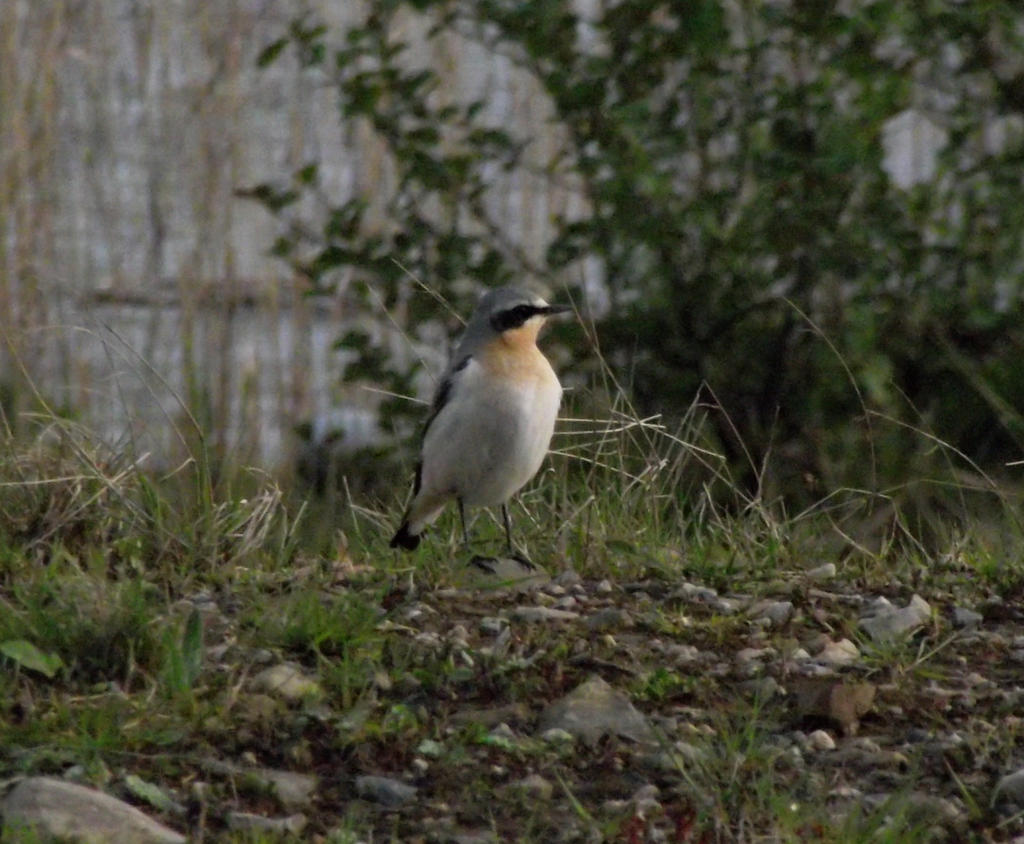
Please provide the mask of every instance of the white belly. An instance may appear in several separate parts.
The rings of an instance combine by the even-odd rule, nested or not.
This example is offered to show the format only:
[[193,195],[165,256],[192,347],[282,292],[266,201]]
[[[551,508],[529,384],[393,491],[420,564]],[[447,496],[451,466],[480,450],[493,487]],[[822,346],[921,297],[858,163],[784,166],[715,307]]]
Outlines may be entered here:
[[489,378],[478,364],[471,362],[463,373],[452,400],[441,411],[430,426],[423,444],[422,491],[460,497],[468,506],[492,506],[504,502],[536,474],[549,448],[561,397],[561,386],[549,365],[544,376],[520,382],[505,378]]

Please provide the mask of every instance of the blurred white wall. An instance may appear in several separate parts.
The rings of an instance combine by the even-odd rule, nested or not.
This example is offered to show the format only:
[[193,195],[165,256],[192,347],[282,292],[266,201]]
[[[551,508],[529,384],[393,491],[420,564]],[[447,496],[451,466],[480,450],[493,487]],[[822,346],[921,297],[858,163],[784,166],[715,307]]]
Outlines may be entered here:
[[[297,6],[261,0],[65,3],[58,0],[3,0],[0,4],[0,328],[0,382],[23,370],[52,403],[73,407],[112,442],[129,436],[159,464],[167,464],[184,416],[176,396],[190,396],[189,371],[208,394],[210,419],[239,458],[271,466],[288,459],[292,426],[299,420],[330,418],[339,401],[352,406],[361,421],[377,397],[337,393],[341,360],[330,348],[347,318],[341,301],[308,300],[282,263],[266,256],[277,228],[263,208],[233,196],[237,188],[284,176],[315,159],[332,199],[379,195],[389,176],[382,152],[360,127],[341,125],[330,89],[317,85],[289,59],[259,71],[254,62],[261,49],[284,32]],[[487,99],[487,115],[519,135],[536,138],[528,153],[541,163],[551,160],[561,140],[534,82],[504,58],[456,35],[412,51],[412,59],[443,70],[451,97]],[[553,185],[536,173],[496,174],[490,212],[504,233],[535,259],[545,253],[556,215],[574,216],[584,201],[570,186]],[[886,161],[897,184],[908,186],[929,178],[945,134],[924,116],[908,112],[886,135]],[[339,29],[359,11],[358,3],[311,0],[307,7]],[[601,305],[600,267],[593,260],[582,265],[595,306]],[[432,367],[442,366],[445,349],[433,348]],[[423,23],[408,19],[410,41]]]

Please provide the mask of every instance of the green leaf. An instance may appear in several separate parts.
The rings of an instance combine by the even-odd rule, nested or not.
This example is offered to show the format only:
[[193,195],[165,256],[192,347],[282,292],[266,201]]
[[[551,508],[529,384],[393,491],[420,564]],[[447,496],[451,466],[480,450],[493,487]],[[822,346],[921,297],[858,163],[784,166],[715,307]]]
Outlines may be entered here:
[[295,173],[295,180],[301,184],[306,185],[311,185],[316,182],[318,175],[318,164],[314,162],[304,166]]
[[256,62],[258,68],[264,68],[270,65],[277,59],[288,43],[288,38],[280,38],[267,45],[258,55]]
[[276,238],[269,254],[279,258],[287,258],[293,253],[295,244],[293,238],[282,236]]
[[349,331],[334,343],[334,349],[347,349],[361,353],[365,353],[369,348],[371,341],[370,335],[364,331],[354,329]]
[[158,786],[142,779],[134,774],[127,774],[124,779],[125,786],[135,797],[144,801],[158,810],[173,813],[181,810],[181,806],[173,800]]
[[235,189],[235,195],[242,198],[253,199],[261,203],[271,212],[276,213],[299,199],[299,195],[297,191],[290,189],[280,190],[266,183],[262,183],[251,187]]
[[26,640],[8,640],[0,644],[0,653],[17,663],[24,668],[41,674],[51,679],[64,664],[59,655],[42,651],[30,642]]

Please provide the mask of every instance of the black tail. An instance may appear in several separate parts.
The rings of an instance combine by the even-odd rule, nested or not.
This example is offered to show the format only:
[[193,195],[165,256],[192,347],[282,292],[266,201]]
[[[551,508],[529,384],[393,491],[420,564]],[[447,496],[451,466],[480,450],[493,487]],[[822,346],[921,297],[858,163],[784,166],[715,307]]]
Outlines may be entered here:
[[417,534],[412,534],[409,530],[408,522],[403,522],[399,529],[390,541],[390,548],[401,548],[408,551],[411,551],[417,548],[420,542],[420,536]]

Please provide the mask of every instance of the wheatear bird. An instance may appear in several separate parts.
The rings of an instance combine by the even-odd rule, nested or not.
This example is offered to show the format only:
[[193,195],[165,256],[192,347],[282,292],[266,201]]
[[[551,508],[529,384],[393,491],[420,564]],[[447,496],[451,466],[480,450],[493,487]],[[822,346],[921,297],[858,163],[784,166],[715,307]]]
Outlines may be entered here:
[[411,501],[390,546],[415,550],[425,527],[434,521],[452,497],[458,504],[465,544],[469,544],[464,507],[501,505],[509,555],[528,563],[514,552],[507,501],[537,473],[549,448],[562,392],[557,376],[535,342],[546,317],[571,310],[568,306],[550,305],[537,296],[519,288],[502,287],[483,295],[438,387],[423,435],[421,455],[416,471]]

